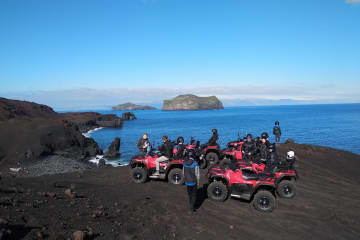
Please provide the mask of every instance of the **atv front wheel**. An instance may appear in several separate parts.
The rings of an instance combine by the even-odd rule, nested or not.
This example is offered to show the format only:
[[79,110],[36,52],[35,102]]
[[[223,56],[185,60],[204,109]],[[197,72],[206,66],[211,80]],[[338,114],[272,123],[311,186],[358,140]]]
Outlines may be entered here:
[[209,152],[208,155],[207,153],[205,158],[207,162],[208,163],[210,164],[208,165],[216,165],[214,164],[218,163],[219,159],[218,155],[214,152]]
[[184,184],[184,178],[182,169],[178,168],[171,169],[168,175],[168,179],[169,183],[177,185],[181,185]]
[[227,186],[223,183],[219,181],[214,181],[209,185],[207,189],[208,197],[213,200],[216,201],[221,201],[221,202],[225,201],[228,195],[228,191]]
[[264,212],[272,212],[276,207],[276,202],[275,198],[271,192],[264,190],[259,190],[255,195],[253,201],[253,205],[256,210]]
[[147,170],[142,167],[136,167],[131,170],[131,176],[134,183],[139,183],[137,184],[145,183],[147,179]]
[[277,192],[279,196],[279,197],[284,198],[293,198],[296,194],[296,187],[294,183],[290,181],[286,180],[284,180],[279,183],[277,187]]

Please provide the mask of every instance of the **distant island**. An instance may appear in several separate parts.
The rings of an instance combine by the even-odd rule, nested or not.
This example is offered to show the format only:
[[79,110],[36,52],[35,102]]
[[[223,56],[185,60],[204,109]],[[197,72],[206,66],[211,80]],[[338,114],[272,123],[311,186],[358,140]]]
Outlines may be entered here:
[[164,100],[162,110],[166,111],[183,110],[205,110],[218,109],[222,109],[224,108],[222,102],[215,96],[203,97],[199,97],[195,95],[191,94],[187,94],[185,95],[180,95],[170,100]]
[[113,111],[120,110],[156,110],[156,108],[151,106],[136,105],[136,104],[128,102],[129,103],[120,104],[113,107],[112,108]]

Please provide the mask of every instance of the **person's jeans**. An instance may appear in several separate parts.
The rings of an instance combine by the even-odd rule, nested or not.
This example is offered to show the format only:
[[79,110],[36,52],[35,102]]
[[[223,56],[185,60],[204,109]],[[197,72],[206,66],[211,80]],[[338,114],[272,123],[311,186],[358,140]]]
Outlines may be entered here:
[[280,135],[275,135],[275,142],[278,143],[280,142]]
[[159,172],[160,168],[160,162],[168,161],[170,159],[165,156],[162,156],[160,157],[159,158],[155,160],[156,166],[156,171]]
[[189,206],[191,211],[195,211],[196,210],[195,207],[197,195],[197,186],[196,184],[193,186],[187,186],[187,190],[189,199]]

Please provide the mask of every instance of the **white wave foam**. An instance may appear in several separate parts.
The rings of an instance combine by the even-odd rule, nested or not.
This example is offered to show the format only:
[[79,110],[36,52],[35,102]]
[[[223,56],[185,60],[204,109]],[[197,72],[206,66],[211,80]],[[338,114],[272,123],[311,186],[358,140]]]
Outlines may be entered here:
[[94,129],[87,131],[89,132],[83,133],[83,136],[87,137],[88,139],[92,133],[99,130],[103,129],[103,127],[99,127]]

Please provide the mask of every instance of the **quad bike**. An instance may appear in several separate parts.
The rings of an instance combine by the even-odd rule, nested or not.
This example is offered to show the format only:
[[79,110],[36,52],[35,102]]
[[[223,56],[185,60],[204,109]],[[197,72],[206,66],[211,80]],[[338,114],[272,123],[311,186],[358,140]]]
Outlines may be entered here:
[[208,175],[209,185],[207,189],[207,192],[210,199],[216,201],[225,201],[229,196],[247,200],[251,200],[255,209],[260,211],[267,212],[273,211],[276,207],[275,191],[276,187],[275,179],[273,173],[254,173],[245,169],[236,169],[235,171],[228,169],[223,169],[217,166],[216,166],[209,169]]
[[254,172],[254,169],[258,166],[253,165],[240,168],[240,167],[235,169],[225,168],[218,166],[211,168],[208,173],[209,184],[207,193],[210,199],[217,201],[224,201],[230,196],[253,201],[254,208],[260,211],[270,212],[274,210],[276,206],[275,198],[276,194],[280,197],[287,198],[293,198],[296,193],[296,188],[294,182],[297,177],[296,170],[285,169],[272,173],[267,173],[259,170]]
[[168,161],[160,163],[160,175],[153,175],[156,171],[156,165],[155,161],[159,156],[159,155],[152,153],[145,155],[137,155],[132,158],[129,165],[131,169],[131,177],[134,183],[145,183],[149,178],[154,179],[159,179],[168,180],[169,183],[177,185],[182,185],[184,182],[183,170],[183,166],[184,160],[182,159],[176,159],[178,160],[171,159]]
[[[277,195],[282,198],[293,198],[296,194],[296,188],[295,181],[299,178],[296,170],[293,163],[289,163],[285,161],[280,161],[279,164],[270,172],[274,175],[276,186],[277,184],[276,191]],[[241,161],[236,161],[235,167],[233,163],[231,167],[234,170],[239,169],[243,170],[247,170],[255,174],[266,173],[266,165],[263,163],[248,161]],[[230,167],[225,164],[221,164],[221,167],[227,169]]]
[[221,153],[222,158],[226,158],[231,159],[241,160],[243,159],[243,155],[242,148],[243,142],[229,142],[228,144],[228,148],[222,150]]

